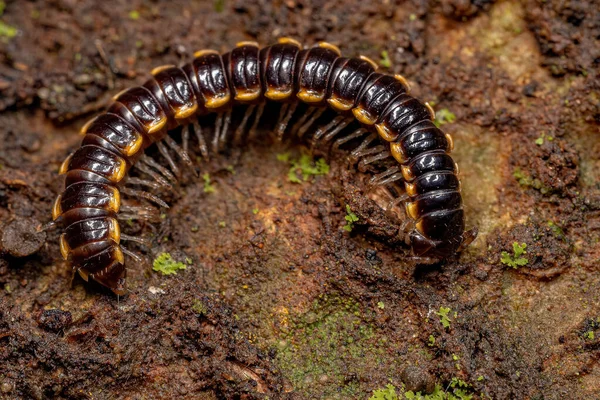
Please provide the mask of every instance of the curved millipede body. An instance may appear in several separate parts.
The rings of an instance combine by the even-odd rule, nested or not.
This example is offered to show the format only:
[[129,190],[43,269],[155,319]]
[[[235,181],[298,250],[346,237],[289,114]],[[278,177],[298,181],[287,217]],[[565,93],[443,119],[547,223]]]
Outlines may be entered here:
[[[121,234],[118,219],[121,206],[121,193],[132,194],[162,205],[162,200],[150,193],[124,188],[127,182],[153,188],[170,187],[175,180],[179,169],[171,156],[173,152],[189,165],[188,144],[190,131],[196,134],[202,155],[206,156],[209,146],[217,152],[227,141],[241,141],[246,131],[252,132],[263,115],[266,103],[281,103],[276,132],[280,139],[290,123],[295,134],[301,138],[326,109],[338,114],[323,128],[317,129],[312,136],[312,144],[337,137],[336,146],[368,136],[352,154],[362,158],[365,164],[388,158],[394,164],[370,180],[379,185],[403,183],[405,193],[399,197],[405,203],[408,225],[406,238],[415,256],[436,259],[446,258],[468,245],[475,235],[474,231],[466,232],[457,167],[449,154],[453,147],[452,138],[433,125],[433,109],[410,96],[405,78],[376,72],[377,65],[366,57],[344,58],[336,46],[323,42],[306,50],[294,39],[282,38],[278,43],[261,49],[254,42],[242,42],[224,56],[212,50],[198,51],[191,62],[181,67],[165,66],[154,69],[151,78],[142,86],[130,88],[118,94],[107,111],[86,124],[81,131],[85,134],[82,144],[61,166],[60,172],[65,175],[65,189],[53,206],[53,219],[65,227],[59,243],[62,254],[86,281],[91,278],[118,294],[124,294],[126,274],[124,252],[130,254],[120,243],[127,235]],[[217,114],[213,142],[206,145],[198,120],[209,114]],[[170,166],[170,170],[144,154],[145,149],[154,144]],[[232,110],[242,106],[245,111],[232,139],[229,128],[233,127]],[[153,180],[128,177],[128,172],[134,165]],[[181,126],[183,149],[169,133]],[[352,132],[345,130],[353,123],[360,128]],[[369,147],[374,140],[378,145]]]

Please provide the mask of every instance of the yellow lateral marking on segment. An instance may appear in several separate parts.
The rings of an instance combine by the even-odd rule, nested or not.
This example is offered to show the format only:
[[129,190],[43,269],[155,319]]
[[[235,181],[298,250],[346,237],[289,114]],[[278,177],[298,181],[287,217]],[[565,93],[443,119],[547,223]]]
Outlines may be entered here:
[[119,190],[117,188],[113,188],[113,193],[109,201],[109,209],[117,214],[120,208],[121,200],[121,199]]
[[435,121],[436,115],[435,111],[428,102],[425,102],[425,106],[428,110],[430,114],[432,122],[434,119]]
[[66,233],[62,233],[64,234],[61,234],[59,244],[60,242],[60,251],[62,256],[64,260],[67,260],[70,252],[71,250],[67,242],[66,237]]
[[124,265],[124,256],[120,246],[116,246],[118,247],[115,247],[114,254],[115,258],[120,264]]
[[193,54],[194,58],[202,57],[202,56],[210,54],[218,54],[220,53],[215,50],[209,49],[205,49],[197,51]]
[[236,43],[236,47],[248,46],[259,47],[259,45],[257,42],[253,41],[241,41]]
[[409,166],[403,165],[401,167],[401,172],[405,181],[413,181],[415,177],[412,172]]
[[424,231],[422,223],[422,220],[418,222],[415,225],[416,230],[420,233],[424,235]]
[[125,146],[124,151],[127,156],[131,156],[135,154],[141,149],[143,142],[143,138],[141,135],[137,135],[135,140],[129,143]]
[[375,118],[367,111],[360,107],[355,107],[357,108],[352,109],[352,111],[356,119],[360,122],[366,125],[372,125],[376,122],[376,118]]
[[405,190],[406,192],[411,198],[416,196],[417,195],[417,191],[416,186],[414,183],[405,182]]
[[361,55],[358,57],[362,60],[368,62],[376,71],[379,67],[379,65],[374,61],[370,58],[366,56],[362,55]]
[[354,103],[346,100],[344,100],[338,97],[333,97],[327,100],[327,101],[333,108],[341,111],[345,111],[349,110],[353,107]]
[[328,49],[335,52],[338,56],[341,56],[341,52],[339,48],[339,47],[328,42],[323,42],[325,41],[317,43],[319,44],[317,45],[322,48]]
[[408,81],[405,77],[399,74],[397,74],[393,77],[397,80],[406,88],[407,93],[410,93],[411,89],[410,83]]
[[302,48],[302,46],[300,42],[292,38],[288,37],[282,37],[278,39],[278,43],[283,44],[292,44],[298,47],[298,48]]
[[406,205],[406,211],[408,216],[415,220],[418,218],[418,211],[416,203],[412,202],[407,202]]
[[98,117],[95,117],[89,120],[81,127],[80,132],[81,135],[85,135],[90,126],[95,122]]
[[283,90],[268,88],[266,92],[265,93],[265,97],[266,97],[272,100],[281,100],[287,98],[292,95],[292,91],[291,89],[285,90]]
[[121,96],[131,88],[127,88],[122,90],[113,96],[112,99],[113,101],[117,101],[120,96]]
[[113,218],[112,217],[109,221],[109,227],[110,225],[108,237],[113,240],[117,243],[120,243],[120,237],[121,235],[120,226],[117,220]]
[[450,134],[446,133],[445,132],[445,136],[449,144],[449,152],[453,151],[454,147],[454,142],[453,138]]
[[385,140],[389,142],[392,142],[397,139],[398,135],[390,130],[384,123],[380,123],[375,125],[377,131],[380,136]]
[[156,75],[165,70],[172,68],[176,68],[176,66],[171,64],[169,65],[165,65],[157,67],[151,70],[151,75],[155,76]]
[[234,99],[240,101],[251,101],[257,99],[260,95],[260,89],[256,90],[246,90],[238,92],[235,96]]
[[194,103],[193,104],[180,107],[179,109],[175,111],[175,113],[174,117],[177,119],[184,119],[190,117],[195,114],[198,108],[198,104]]
[[62,163],[58,171],[59,175],[63,175],[64,174],[68,171],[68,167],[71,160],[74,154],[75,153],[71,153],[70,155],[66,157],[64,161]]
[[111,177],[111,181],[117,183],[115,182],[119,182],[125,177],[127,170],[127,165],[125,161],[121,159],[122,160],[118,160],[119,164],[118,168],[114,171]]
[[89,272],[86,271],[81,268],[77,269],[77,271],[78,273],[84,281],[88,282],[89,280]]
[[54,221],[62,215],[62,209],[61,204],[62,196],[63,195],[59,194],[56,199],[53,205],[52,210],[52,217]]
[[228,92],[226,95],[219,97],[214,97],[207,99],[206,98],[205,107],[208,108],[214,109],[215,108],[219,108],[227,104],[230,100],[230,95]]
[[305,89],[299,89],[301,90],[297,93],[297,97],[301,100],[306,103],[314,103],[322,101],[324,98],[324,94],[317,94],[317,92],[311,91],[309,91]]
[[146,129],[148,134],[153,134],[162,130],[165,126],[167,122],[167,118],[165,117],[158,120],[156,120],[152,122],[147,126],[145,126]]
[[396,142],[390,144],[390,150],[392,155],[399,163],[403,164],[408,161],[404,153],[404,151],[400,143]]

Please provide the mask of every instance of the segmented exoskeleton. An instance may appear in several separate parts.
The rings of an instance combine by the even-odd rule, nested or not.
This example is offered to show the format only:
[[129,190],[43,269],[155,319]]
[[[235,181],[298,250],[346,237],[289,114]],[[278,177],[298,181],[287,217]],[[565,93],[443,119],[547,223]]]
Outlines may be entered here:
[[[376,73],[377,65],[366,57],[344,58],[336,46],[323,42],[306,50],[294,39],[282,38],[278,43],[261,49],[253,42],[241,42],[230,52],[223,55],[209,49],[197,52],[193,61],[181,67],[165,66],[154,69],[151,78],[142,86],[130,88],[117,95],[107,111],[86,124],[82,129],[85,136],[81,145],[61,166],[60,173],[66,175],[64,192],[58,196],[53,208],[53,219],[65,228],[60,240],[61,253],[86,281],[91,278],[118,294],[124,294],[126,274],[124,252],[135,256],[121,246],[121,240],[136,240],[121,233],[118,218],[121,193],[141,197],[166,207],[161,199],[149,192],[125,187],[124,182],[153,188],[170,187],[180,170],[170,154],[176,152],[185,163],[190,164],[189,143],[191,131],[197,137],[201,154],[207,156],[210,147],[216,152],[229,142],[240,142],[248,132],[253,133],[264,114],[266,101],[282,103],[275,132],[281,139],[290,124],[294,135],[303,136],[327,108],[339,114],[310,135],[313,144],[336,139],[335,146],[362,138],[362,143],[352,152],[366,164],[391,157],[399,163],[372,177],[372,182],[381,186],[403,181],[405,192],[401,197],[411,224],[405,236],[415,256],[439,259],[448,257],[466,246],[474,237],[474,230],[466,233],[457,166],[449,154],[453,147],[452,138],[435,127],[433,110],[408,94],[408,85],[404,77]],[[217,113],[214,134],[210,143],[205,140],[198,118],[211,113]],[[169,165],[168,169],[143,153],[153,143]],[[232,136],[232,108],[245,105],[246,109]],[[127,177],[129,169],[134,165],[152,180]],[[170,132],[181,125],[182,148],[171,136]],[[360,128],[350,132],[346,130],[354,120]],[[311,106],[300,110],[299,104]]]

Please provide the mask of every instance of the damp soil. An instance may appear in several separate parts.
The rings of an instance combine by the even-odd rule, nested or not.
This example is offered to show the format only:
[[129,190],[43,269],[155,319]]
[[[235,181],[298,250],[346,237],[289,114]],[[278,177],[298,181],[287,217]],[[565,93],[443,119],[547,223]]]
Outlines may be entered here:
[[[394,390],[401,399],[408,390],[478,399],[600,399],[600,383],[600,105],[600,6],[594,1],[384,1],[139,1],[0,1],[0,351],[0,399],[266,399],[367,399],[377,390]],[[268,44],[286,34],[309,44],[323,39],[340,46],[346,55],[364,54],[381,64],[381,70],[406,76],[416,96],[433,104],[443,129],[453,135],[463,186],[467,224],[479,228],[479,237],[462,255],[431,266],[416,266],[398,233],[402,215],[381,211],[382,197],[343,155],[328,160],[330,172],[290,183],[288,161],[300,158],[302,147],[256,143],[199,163],[201,177],[184,179],[156,224],[130,225],[153,241],[142,263],[129,262],[129,295],[119,298],[75,276],[60,256],[57,230],[39,236],[34,229],[50,221],[50,208],[63,183],[57,172],[61,162],[78,144],[80,127],[122,89],[145,81],[151,67],[188,61],[195,50],[208,48],[224,51],[243,39]],[[168,277],[152,270],[152,260],[166,251],[185,268]]]

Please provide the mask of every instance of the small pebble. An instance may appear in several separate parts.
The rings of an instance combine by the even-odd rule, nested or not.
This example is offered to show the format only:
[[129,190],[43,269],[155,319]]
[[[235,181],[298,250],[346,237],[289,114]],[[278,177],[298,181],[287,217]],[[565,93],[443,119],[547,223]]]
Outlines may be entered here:
[[42,328],[46,330],[54,332],[58,332],[63,330],[69,326],[72,322],[72,316],[70,312],[57,309],[51,309],[49,310],[45,310],[40,313],[38,317],[38,325]]
[[0,248],[14,257],[23,257],[28,256],[38,251],[46,241],[46,232],[37,232],[37,227],[41,225],[36,219],[15,219],[3,228],[0,241]]
[[416,366],[408,366],[402,371],[401,376],[402,380],[405,385],[406,390],[416,392],[429,393],[433,392],[435,386],[435,382],[432,377],[428,372],[423,369]]

